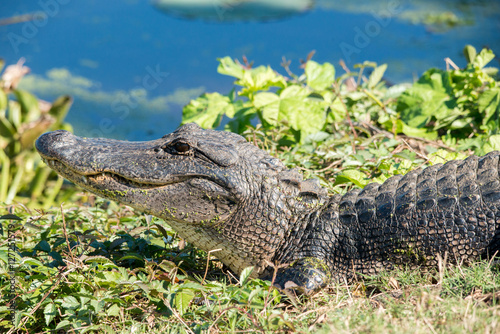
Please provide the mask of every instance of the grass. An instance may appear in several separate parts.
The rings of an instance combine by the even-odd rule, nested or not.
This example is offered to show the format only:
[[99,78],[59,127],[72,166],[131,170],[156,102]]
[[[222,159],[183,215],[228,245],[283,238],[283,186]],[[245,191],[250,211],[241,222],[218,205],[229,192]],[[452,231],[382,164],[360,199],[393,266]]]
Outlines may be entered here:
[[212,333],[225,332],[374,333],[496,333],[500,331],[500,277],[494,264],[484,261],[467,267],[442,265],[439,269],[427,272],[404,270],[388,272],[347,285],[341,282],[332,285],[313,296],[291,299],[272,288],[269,282],[248,278],[249,270],[236,277],[211,255],[184,244],[162,220],[135,212],[129,208],[82,194],[73,199],[80,204],[47,211],[33,211],[21,205],[11,205],[8,210],[23,219],[14,229],[7,229],[7,221],[2,221],[3,235],[0,241],[0,332],[11,331],[9,308],[10,277],[7,263],[8,233],[15,232],[17,252],[15,272],[16,320],[19,333],[49,333],[59,329],[69,333]]

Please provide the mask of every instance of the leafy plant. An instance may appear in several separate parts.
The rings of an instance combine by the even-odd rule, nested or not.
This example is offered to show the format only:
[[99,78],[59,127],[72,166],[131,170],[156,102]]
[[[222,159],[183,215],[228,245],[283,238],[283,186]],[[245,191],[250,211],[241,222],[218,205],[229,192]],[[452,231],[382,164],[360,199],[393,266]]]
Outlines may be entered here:
[[[39,135],[48,130],[63,129],[71,130],[71,126],[63,122],[73,100],[68,96],[62,96],[51,103],[39,100],[29,92],[17,89],[17,85],[23,75],[30,71],[20,63],[7,67],[0,80],[0,201],[9,204],[15,199],[33,205],[38,202],[42,202],[45,207],[49,207],[62,186],[63,179],[44,165],[33,146],[34,142]],[[0,72],[3,67],[3,61],[0,61]],[[50,187],[46,187],[48,182],[52,183]],[[54,184],[53,179],[57,179]]]
[[448,144],[454,144],[459,140],[472,137],[488,136],[499,134],[500,114],[500,85],[492,76],[496,74],[497,69],[484,67],[495,57],[491,50],[483,49],[478,55],[473,47],[468,46],[463,50],[469,62],[465,69],[442,70],[434,69],[427,70],[416,83],[402,94],[398,100],[397,110],[401,116],[401,120],[410,127],[425,130],[419,135],[432,139],[442,137]]
[[[215,128],[225,122],[225,129],[242,134],[285,161],[289,166],[305,169],[307,176],[314,176],[333,191],[345,191],[337,186],[353,184],[362,187],[372,181],[383,181],[394,174],[403,173],[426,162],[436,160],[430,153],[443,148],[453,152],[459,143],[459,149],[474,149],[480,154],[500,148],[499,123],[499,83],[494,78],[496,69],[484,67],[494,56],[490,50],[482,50],[478,55],[473,47],[467,46],[464,51],[469,63],[465,69],[442,70],[432,69],[424,73],[417,83],[388,86],[382,79],[388,65],[365,62],[354,66],[355,72],[348,69],[341,63],[346,73],[337,77],[335,67],[329,63],[320,64],[308,58],[301,66],[304,71],[299,76],[291,72],[288,61],[283,64],[288,76],[282,75],[267,66],[252,68],[248,63],[242,64],[227,57],[219,59],[218,72],[236,78],[235,87],[229,94],[207,93],[192,101],[183,109],[183,123],[194,122],[205,128]],[[333,185],[329,178],[336,176]]]

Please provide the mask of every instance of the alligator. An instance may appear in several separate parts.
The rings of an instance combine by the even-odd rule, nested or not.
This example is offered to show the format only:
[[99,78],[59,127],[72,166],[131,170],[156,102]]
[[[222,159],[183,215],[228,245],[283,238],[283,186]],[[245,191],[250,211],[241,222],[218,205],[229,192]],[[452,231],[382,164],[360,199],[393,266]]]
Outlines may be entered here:
[[277,288],[311,294],[334,280],[344,282],[400,267],[413,269],[435,267],[447,256],[449,263],[469,264],[482,258],[492,258],[500,249],[500,152],[491,152],[482,157],[471,156],[462,161],[455,160],[389,178],[383,184],[371,183],[361,189],[350,190],[344,195],[331,195],[314,179],[306,179],[295,169],[289,169],[279,160],[235,133],[203,129],[195,124],[186,124],[171,133],[152,141],[134,142],[97,138],[82,138],[61,130],[44,134],[37,139],[36,147],[46,164],[67,179],[87,190],[105,198],[117,201],[163,219],[186,241],[205,251],[218,250],[215,255],[234,272],[239,273],[246,267],[253,267],[252,276],[272,280]]

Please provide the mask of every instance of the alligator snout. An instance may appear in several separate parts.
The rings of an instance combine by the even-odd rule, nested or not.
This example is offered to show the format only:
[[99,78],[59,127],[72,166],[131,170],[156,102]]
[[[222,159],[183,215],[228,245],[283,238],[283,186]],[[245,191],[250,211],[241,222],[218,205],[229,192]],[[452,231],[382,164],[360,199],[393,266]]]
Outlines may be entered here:
[[69,147],[74,144],[75,140],[75,136],[69,132],[64,130],[58,130],[43,134],[36,140],[35,145],[36,148],[41,155],[45,157],[54,157],[58,156],[57,152],[60,151],[62,146],[67,146]]

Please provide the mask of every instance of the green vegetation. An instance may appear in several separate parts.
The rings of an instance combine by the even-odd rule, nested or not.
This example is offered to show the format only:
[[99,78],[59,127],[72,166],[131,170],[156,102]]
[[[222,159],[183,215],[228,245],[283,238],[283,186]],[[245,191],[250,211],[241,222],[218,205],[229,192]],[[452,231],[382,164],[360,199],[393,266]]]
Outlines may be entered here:
[[[17,89],[17,85],[22,78],[29,70],[20,63],[8,67],[0,79],[0,201],[9,204],[15,201],[21,202],[31,206],[38,206],[42,203],[44,208],[49,208],[52,204],[62,185],[64,179],[58,176],[41,162],[41,158],[33,147],[33,143],[37,137],[48,130],[63,129],[71,130],[70,125],[63,122],[73,100],[68,96],[62,96],[51,103],[39,100],[29,92]],[[5,63],[0,59],[0,72]]]
[[[308,333],[351,332],[430,333],[500,332],[500,276],[495,264],[484,261],[467,267],[443,265],[428,272],[404,270],[383,273],[352,284],[335,283],[314,296],[294,298],[278,293],[269,282],[249,278],[249,269],[237,277],[216,260],[216,253],[208,254],[184,244],[162,219],[143,215],[124,206],[83,194],[78,194],[71,188],[60,191],[57,203],[69,197],[62,208],[32,209],[51,202],[56,192],[39,191],[30,205],[4,203],[5,212],[21,217],[20,221],[2,220],[0,243],[0,332],[13,331],[9,309],[12,273],[16,280],[15,298],[17,311],[14,323],[22,333],[46,333],[56,330],[78,333],[136,333],[299,332]],[[387,66],[366,62],[339,76],[334,65],[317,63],[309,59],[303,63],[304,74],[292,74],[289,63],[283,62],[286,77],[266,66],[252,67],[227,58],[220,59],[219,72],[236,78],[236,88],[228,94],[206,93],[184,108],[184,122],[194,121],[205,127],[224,127],[241,134],[283,160],[288,166],[301,168],[308,177],[318,178],[332,192],[345,192],[348,188],[386,179],[392,175],[425,165],[463,157],[472,152],[482,154],[500,147],[500,86],[496,72],[485,65],[494,58],[488,49],[478,53],[471,47],[465,48],[468,64],[465,69],[429,70],[415,83],[389,86],[382,79]],[[61,182],[46,171],[43,181],[36,181],[37,171],[44,169],[32,149],[32,142],[39,132],[33,132],[23,145],[24,124],[37,121],[47,113],[33,107],[35,98],[25,92],[9,93],[4,89],[0,94],[0,143],[8,159],[2,160],[2,177],[9,178],[6,194],[17,193],[9,200],[15,201],[32,196],[30,189],[45,189]],[[8,235],[16,237],[14,272],[9,266]],[[54,102],[53,106],[64,105],[64,111],[47,112],[58,120],[51,127],[60,127],[68,104]],[[20,172],[19,161],[30,161],[34,161]],[[12,191],[18,173],[23,182]],[[5,132],[5,124],[10,124],[11,132]],[[31,188],[36,183],[51,185]],[[25,153],[26,159],[15,159]],[[9,96],[17,99],[7,103]]]
[[265,66],[251,68],[248,64],[242,65],[227,57],[220,59],[219,72],[236,78],[235,85],[242,87],[225,95],[218,93],[206,93],[185,107],[183,122],[195,122],[206,128],[217,128],[225,116],[230,118],[224,128],[239,133],[280,157],[291,167],[305,168],[308,175],[319,178],[324,186],[335,192],[343,192],[340,185],[353,183],[361,187],[372,181],[382,181],[397,173],[403,173],[424,163],[434,163],[467,156],[456,152],[468,151],[481,155],[500,147],[500,83],[495,79],[498,69],[485,67],[494,57],[493,51],[484,49],[479,53],[470,45],[463,50],[468,62],[467,68],[449,70],[429,69],[414,85],[400,84],[388,87],[382,79],[387,66],[366,62],[355,66],[356,72],[346,69],[346,74],[335,77],[336,71],[331,63],[319,64],[311,60],[303,63],[304,73],[298,76],[290,72],[289,63],[283,63],[289,78]]

